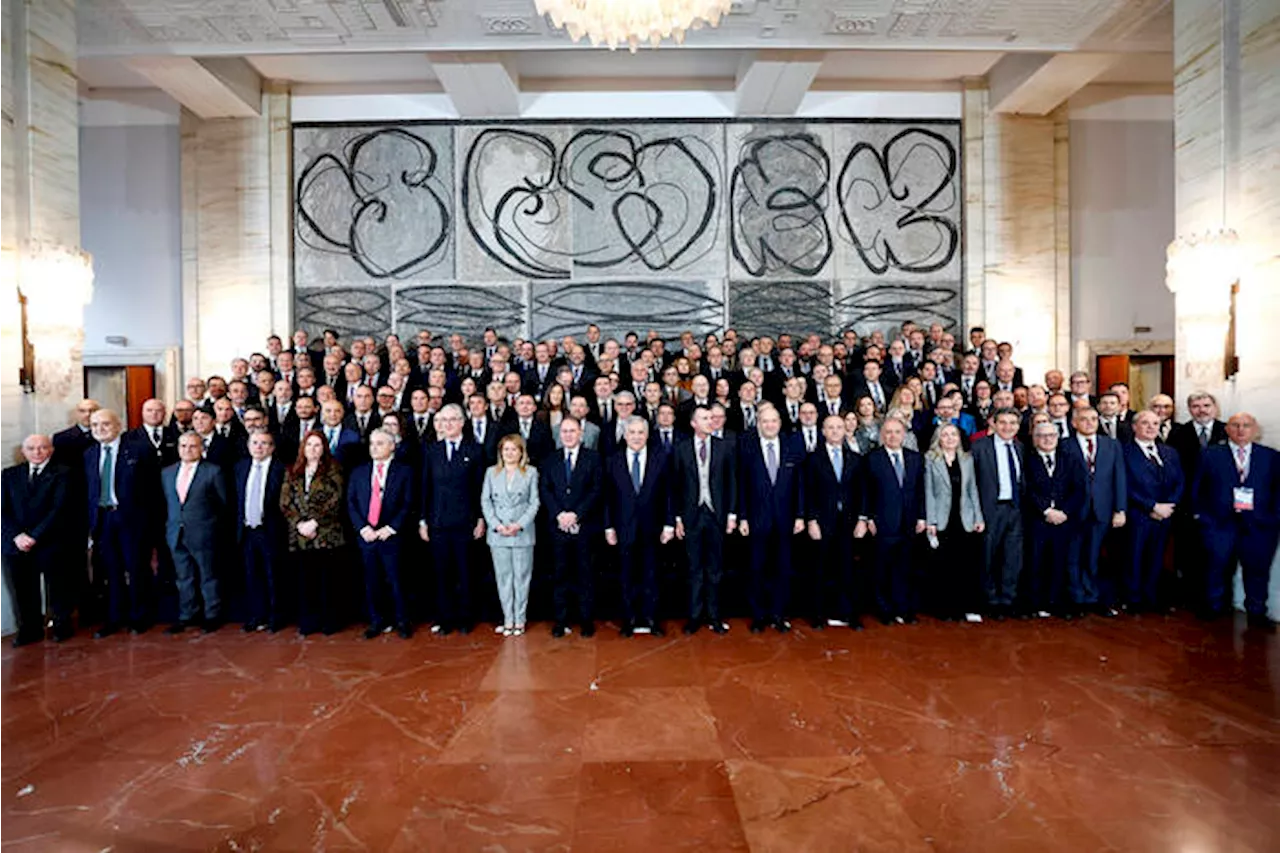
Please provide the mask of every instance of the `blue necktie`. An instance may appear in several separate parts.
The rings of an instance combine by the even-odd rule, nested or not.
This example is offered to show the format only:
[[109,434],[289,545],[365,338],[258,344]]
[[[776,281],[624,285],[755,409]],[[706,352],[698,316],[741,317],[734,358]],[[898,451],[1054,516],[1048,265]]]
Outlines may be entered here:
[[904,474],[901,456],[897,453],[891,453],[891,459],[898,484],[901,488],[904,478]]
[[631,478],[633,487],[636,494],[640,492],[642,483],[641,476],[640,460],[638,451],[632,451]]
[[1007,463],[1009,470],[1010,481],[1014,491],[1016,492],[1018,481],[1018,471],[1014,452],[1011,442],[1005,444],[1007,456]]
[[261,489],[263,465],[254,462],[252,466],[252,473],[248,484],[247,495],[248,504],[245,509],[245,522],[248,527],[253,528],[261,525],[263,506],[259,499],[259,493]]
[[326,431],[327,433],[328,442],[331,453],[336,452],[337,446],[337,430],[333,427],[328,427]]
[[109,507],[113,506],[111,498],[114,479],[114,469],[113,448],[108,445],[102,447],[103,457],[99,503],[99,507]]
[[831,447],[831,456],[833,468],[837,481],[842,479],[843,464],[842,453],[839,447]]
[[572,451],[566,454],[564,463],[566,484],[568,484],[571,479],[573,470]]
[[771,484],[776,484],[778,465],[777,454],[773,442],[771,441],[766,444],[766,468]]
[[451,463],[456,447],[456,443],[450,440],[447,444],[447,461]]

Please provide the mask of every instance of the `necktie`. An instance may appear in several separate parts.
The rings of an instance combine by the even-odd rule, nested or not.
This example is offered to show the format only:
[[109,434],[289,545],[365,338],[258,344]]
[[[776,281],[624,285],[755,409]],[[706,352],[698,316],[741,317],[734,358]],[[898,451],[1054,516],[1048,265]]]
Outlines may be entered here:
[[417,432],[420,436],[424,432],[425,426],[425,417],[420,415],[416,417]]
[[612,419],[612,409],[610,401],[606,401],[604,405],[604,418],[606,421]]
[[1054,473],[1054,460],[1052,456],[1044,453],[1042,456],[1046,471],[1051,478]]
[[113,506],[112,499],[112,489],[114,481],[114,456],[113,449],[109,444],[102,448],[103,458],[99,504],[102,508]]
[[326,428],[326,432],[329,446],[331,453],[335,453],[337,448],[337,430],[331,426]]
[[260,495],[262,484],[263,464],[255,462],[252,466],[251,476],[248,485],[247,497],[248,503],[245,509],[245,521],[247,526],[251,528],[260,526],[262,522],[262,503]]
[[1154,444],[1151,444],[1146,449],[1146,454],[1149,460],[1158,467],[1162,467],[1162,461]]
[[478,443],[483,444],[484,440],[484,421],[479,419],[475,421],[475,435]]
[[363,433],[366,431],[368,422],[368,415],[361,415],[358,420],[361,433]]
[[814,450],[815,439],[814,432],[812,427],[805,427],[805,433],[806,449],[810,451]]
[[1005,445],[1010,481],[1015,491],[1016,491],[1019,480],[1015,454],[1011,442],[1007,442]]
[[838,414],[838,403],[834,400],[829,400],[829,412],[832,416]]
[[565,461],[565,478],[567,483],[571,480],[573,469],[573,451],[566,452]]
[[671,448],[671,436],[670,432],[663,430],[663,440],[664,450],[669,452]]
[[796,404],[792,403],[789,408],[791,421],[795,421],[798,420],[798,408]]
[[753,427],[755,420],[755,414],[753,409],[749,406],[743,408],[744,414],[744,422],[747,427]]
[[[831,446],[830,453],[832,465],[837,481],[842,480],[843,464],[843,454],[840,446]],[[899,482],[901,482],[901,477],[899,474]]]
[[880,387],[878,383],[874,383],[871,388],[872,397],[877,409],[883,408],[883,399]]
[[1094,443],[1094,438],[1091,436],[1086,438],[1087,451],[1087,455],[1090,473],[1093,474],[1095,471],[1096,459]]
[[160,428],[156,427],[152,429],[152,436],[153,444],[158,446],[161,442],[161,433]]
[[1068,428],[1065,422],[1060,422],[1059,425],[1060,434],[1060,438],[1065,439],[1069,437],[1068,432]]
[[902,486],[904,479],[904,474],[901,456],[895,452],[890,454],[896,478],[899,486]]
[[456,449],[456,442],[450,441],[447,444],[447,461],[451,462],[453,456]]
[[40,468],[37,466],[31,466],[29,469],[29,479],[28,483],[29,485],[33,484],[36,478],[40,472]]
[[774,442],[770,441],[766,443],[766,468],[771,484],[776,484],[778,465],[778,461],[776,452]]
[[228,438],[229,428],[225,425],[219,428],[219,434],[224,438]]
[[525,420],[521,420],[521,435],[523,439],[527,440],[529,437],[530,426],[529,421]]
[[640,458],[638,451],[631,451],[632,458],[631,467],[631,478],[634,491],[638,495],[641,489],[642,481],[641,475]]
[[370,526],[376,526],[379,520],[382,506],[383,492],[382,481],[385,463],[379,461],[376,465],[372,485],[367,521]]
[[185,464],[180,469],[178,480],[176,484],[176,491],[180,504],[185,504],[193,474],[194,466]]
[[1103,421],[1102,424],[1103,431],[1106,436],[1110,438],[1114,438],[1114,429],[1113,424],[1109,421]]
[[1246,458],[1246,451],[1245,447],[1237,447],[1235,451],[1236,459],[1236,465],[1239,477],[1239,480],[1242,484],[1246,479],[1247,475]]
[[708,455],[707,442],[705,438],[699,441],[699,459],[702,464],[707,464]]
[[1207,426],[1200,425],[1199,430],[1199,442],[1201,449],[1207,448],[1209,435]]

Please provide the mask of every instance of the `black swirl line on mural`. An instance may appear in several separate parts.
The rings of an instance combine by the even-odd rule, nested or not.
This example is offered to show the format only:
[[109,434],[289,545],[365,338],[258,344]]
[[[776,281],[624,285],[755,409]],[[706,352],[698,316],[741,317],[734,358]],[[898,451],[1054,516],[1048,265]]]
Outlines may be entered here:
[[752,336],[786,331],[796,334],[820,333],[829,334],[833,327],[832,302],[832,286],[830,282],[814,280],[765,282],[753,281],[732,281],[729,285],[729,324],[741,334]]
[[958,207],[957,151],[950,139],[929,129],[912,127],[895,134],[879,151],[873,144],[863,141],[853,146],[842,167],[836,185],[842,233],[871,272],[881,276],[891,269],[908,273],[931,273],[946,267],[956,256],[961,233],[954,217]]
[[[651,271],[677,272],[714,250],[719,211],[717,188],[719,165],[715,150],[700,138],[668,136],[644,142],[634,131],[587,129],[576,132],[560,150],[546,134],[517,128],[490,128],[479,133],[468,148],[463,168],[461,198],[469,232],[488,257],[519,275],[536,279],[569,278],[573,265],[598,271],[636,262]],[[587,217],[573,237],[590,234],[583,246],[564,246],[572,216]],[[518,167],[525,172],[507,186],[489,187],[493,175],[509,175]]]
[[344,341],[359,336],[371,335],[380,338],[388,333],[391,327],[391,301],[388,286],[365,287],[295,288],[295,312],[297,325],[316,336],[325,328],[334,329]]
[[394,293],[396,325],[401,334],[414,333],[423,328],[453,330],[476,330],[492,327],[504,336],[513,337],[523,333],[525,322],[524,285],[492,285],[480,286],[452,284],[403,287]]
[[959,286],[947,284],[909,284],[901,282],[884,283],[877,282],[857,289],[838,298],[835,303],[835,317],[841,328],[859,328],[880,323],[910,320],[920,323],[941,322],[948,331],[959,326]]
[[376,279],[395,278],[418,272],[443,260],[452,229],[448,187],[439,178],[439,157],[432,143],[402,128],[384,128],[356,137],[345,144],[340,155],[330,152],[320,154],[304,167],[298,177],[295,198],[298,240],[316,251],[345,253],[369,276]]
[[627,331],[644,331],[655,328],[663,336],[675,336],[687,328],[699,335],[720,330],[723,322],[724,301],[716,295],[720,288],[701,282],[654,282],[613,281],[547,285],[534,284],[532,294],[532,335],[538,339],[580,333],[588,320],[599,325],[603,333],[621,338]]
[[826,217],[830,171],[830,158],[817,137],[807,133],[791,133],[754,138],[744,143],[732,175],[730,189],[730,246],[732,254],[747,274],[758,277],[781,272],[794,275],[814,276],[824,268],[834,249]]

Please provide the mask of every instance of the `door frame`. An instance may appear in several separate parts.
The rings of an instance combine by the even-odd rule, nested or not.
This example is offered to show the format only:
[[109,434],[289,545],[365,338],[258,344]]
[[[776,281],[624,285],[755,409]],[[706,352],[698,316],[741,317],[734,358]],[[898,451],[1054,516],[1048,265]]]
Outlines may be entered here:
[[84,367],[153,366],[155,373],[155,393],[157,398],[163,401],[170,411],[178,398],[179,380],[180,348],[176,346],[160,348],[126,347],[84,351],[82,361]]

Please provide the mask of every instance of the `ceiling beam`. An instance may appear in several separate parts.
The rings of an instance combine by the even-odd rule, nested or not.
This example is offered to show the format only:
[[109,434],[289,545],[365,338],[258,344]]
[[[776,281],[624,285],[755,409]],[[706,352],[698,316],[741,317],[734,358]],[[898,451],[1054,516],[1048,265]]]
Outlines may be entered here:
[[990,103],[992,112],[1042,116],[1049,113],[1118,61],[1118,54],[1075,52],[1055,54],[1033,53],[1011,53],[1001,58],[990,70],[987,75]]
[[262,78],[252,66],[243,58],[229,57],[199,59],[176,56],[137,56],[125,59],[125,64],[202,119],[255,117],[261,114]]
[[518,117],[520,113],[520,93],[518,75],[505,58],[494,53],[454,52],[434,52],[427,55],[441,84],[461,117]]
[[735,89],[735,113],[739,116],[775,116],[795,114],[822,64],[823,54],[810,51],[758,51],[745,58],[738,71]]

